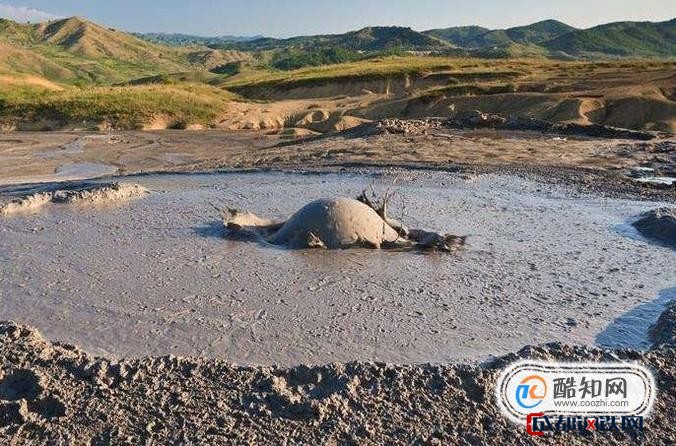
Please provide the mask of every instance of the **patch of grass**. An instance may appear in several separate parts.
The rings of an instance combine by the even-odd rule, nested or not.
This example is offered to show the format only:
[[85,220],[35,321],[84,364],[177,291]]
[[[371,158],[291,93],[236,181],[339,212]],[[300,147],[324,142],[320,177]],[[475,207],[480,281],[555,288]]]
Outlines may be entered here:
[[659,61],[631,60],[598,62],[558,61],[536,58],[514,59],[494,59],[460,58],[428,56],[395,56],[371,59],[339,64],[310,67],[289,71],[283,71],[260,67],[244,67],[239,74],[226,78],[219,85],[225,88],[240,92],[248,89],[273,88],[281,90],[299,87],[320,85],[331,82],[343,82],[380,79],[407,75],[441,79],[446,78],[453,83],[508,81],[527,81],[540,80],[559,76],[567,79],[584,77],[591,71],[603,70],[612,73],[642,71],[653,69],[672,69],[676,64],[672,61]]
[[[504,72],[506,68],[511,66],[527,71],[540,61],[527,60],[498,62],[490,60],[438,57],[408,56],[403,57],[395,56],[370,59],[348,63],[310,67],[289,71],[279,71],[270,69],[250,68],[237,75],[230,78],[222,84],[226,88],[237,89],[241,87],[264,86],[295,86],[339,80],[362,79],[375,79],[392,76],[403,75],[425,75],[441,71],[461,71],[466,76],[473,72],[490,73]],[[467,66],[470,60],[476,62],[472,68],[461,70],[462,65]]]
[[137,79],[121,84],[121,86],[128,85],[136,86],[141,85],[177,85],[186,83],[191,84],[195,84],[220,85],[224,80],[226,76],[205,71],[192,71],[186,72],[156,75]]
[[75,79],[81,83],[98,84],[107,84],[150,75],[163,71],[177,70],[181,65],[169,60],[164,65],[156,62],[149,62],[142,59],[126,60],[102,57],[94,59],[63,50],[60,47],[40,44],[30,48],[36,53],[64,68],[70,73],[67,77],[60,77],[53,75],[47,76],[58,81],[73,84]]
[[0,89],[0,120],[7,122],[31,122],[50,121],[64,126],[77,125],[88,127],[104,124],[116,129],[138,129],[157,118],[166,120],[171,126],[179,128],[192,124],[212,125],[224,111],[227,104],[233,96],[222,90],[202,85],[183,85],[152,85],[117,87],[68,88],[62,91],[51,91],[44,89],[31,87]]

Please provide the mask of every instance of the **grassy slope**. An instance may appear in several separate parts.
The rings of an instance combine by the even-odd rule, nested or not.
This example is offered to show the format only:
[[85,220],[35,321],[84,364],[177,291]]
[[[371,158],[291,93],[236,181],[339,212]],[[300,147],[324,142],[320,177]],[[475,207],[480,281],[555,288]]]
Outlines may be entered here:
[[123,82],[146,76],[197,69],[193,77],[215,77],[204,69],[249,57],[240,53],[205,49],[170,48],[150,43],[125,33],[105,28],[78,18],[72,18],[36,25],[20,24],[7,20],[0,20],[0,122],[9,127],[31,122],[49,122],[51,126],[72,125],[87,127],[102,124],[118,128],[140,128],[156,119],[163,119],[177,126],[192,124],[212,125],[234,96],[227,91],[209,86],[199,80],[192,82],[188,79],[170,84],[112,87],[111,83]]
[[149,85],[129,87],[91,87],[83,89],[71,87],[58,91],[35,85],[14,85],[10,87],[5,84],[0,89],[0,123],[21,125],[25,123],[48,122],[51,127],[72,126],[87,128],[103,125],[114,128],[131,129],[142,128],[156,119],[166,120],[170,126],[181,127],[193,124],[212,125],[225,110],[229,101],[233,99],[233,95],[220,89],[198,84],[162,85]]
[[609,24],[565,34],[544,44],[548,49],[560,51],[576,56],[585,57],[596,57],[606,55],[618,57],[676,57],[676,18],[666,22],[657,23],[647,22],[622,22]]
[[119,32],[109,30],[89,22],[76,18],[72,18],[49,23],[36,25],[18,24],[7,20],[0,22],[0,41],[15,54],[22,54],[21,58],[0,57],[0,71],[7,73],[12,72],[41,75],[55,81],[67,83],[105,83],[167,70],[177,70],[186,65],[182,63],[180,52],[166,52],[161,48]]
[[526,61],[507,61],[501,65],[490,61],[467,58],[429,57],[414,56],[400,57],[395,56],[367,60],[342,64],[303,68],[291,71],[279,71],[259,69],[244,71],[223,81],[222,86],[226,88],[233,88],[266,84],[281,86],[306,82],[310,83],[337,80],[346,80],[358,78],[375,78],[402,75],[420,75],[433,72],[455,70],[474,71],[478,70],[499,71],[506,65],[525,63],[531,63]]
[[154,44],[126,33],[106,28],[79,18],[71,18],[57,21],[34,25],[20,24],[6,20],[0,20],[0,49],[0,73],[37,74],[57,82],[85,84],[89,83],[100,84],[115,83],[146,76],[196,69],[209,69],[228,62],[250,59],[248,55],[235,51],[224,51],[205,49],[174,48]]
[[[24,85],[0,83],[0,123],[47,121],[57,124],[51,127],[93,127],[101,123],[118,128],[140,128],[158,118],[178,127],[191,124],[212,125],[227,113],[228,102],[236,98],[229,90],[246,94],[245,90],[271,87],[283,90],[300,86],[335,82],[338,90],[348,90],[350,82],[366,79],[380,79],[408,74],[424,76],[434,82],[410,96],[399,97],[405,101],[418,99],[432,103],[443,97],[493,97],[515,92],[515,96],[505,96],[504,101],[516,102],[522,97],[533,101],[534,106],[541,106],[548,95],[584,91],[594,94],[601,88],[627,85],[625,77],[633,73],[668,72],[676,67],[674,63],[655,61],[621,61],[597,63],[581,62],[559,62],[546,59],[504,60],[410,56],[385,58],[330,66],[309,68],[286,72],[249,68],[234,76],[224,76],[203,72],[192,72],[151,77],[134,86],[77,88],[68,86],[61,91],[54,91],[59,86],[44,86],[27,79]],[[654,103],[661,101],[668,105],[665,98],[655,98]],[[666,119],[661,117],[654,122]]]

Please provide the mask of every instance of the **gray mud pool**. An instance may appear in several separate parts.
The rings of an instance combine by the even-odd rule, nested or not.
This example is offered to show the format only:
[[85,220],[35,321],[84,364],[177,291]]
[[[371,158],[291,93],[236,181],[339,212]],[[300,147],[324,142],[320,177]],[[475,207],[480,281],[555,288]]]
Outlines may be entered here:
[[[263,216],[284,219],[312,199],[340,195],[354,197],[372,183],[382,192],[395,176],[376,171],[370,175],[263,173],[173,174],[126,177],[123,181],[139,183],[153,192],[142,199],[107,205],[48,205],[35,212],[0,217],[0,318],[33,325],[49,338],[75,344],[95,354],[117,357],[173,354],[183,356],[207,355],[246,365],[316,363],[363,360],[409,363],[462,361],[476,362],[529,345],[554,341],[612,347],[646,347],[648,329],[668,300],[676,297],[676,254],[671,250],[643,239],[628,224],[633,217],[665,204],[607,199],[505,175],[464,176],[444,173],[406,172],[398,179],[390,212],[409,226],[469,236],[467,247],[454,254],[380,251],[364,249],[336,251],[283,249],[250,241],[226,240],[216,207],[237,207]],[[0,187],[0,196],[15,193],[18,186]]]

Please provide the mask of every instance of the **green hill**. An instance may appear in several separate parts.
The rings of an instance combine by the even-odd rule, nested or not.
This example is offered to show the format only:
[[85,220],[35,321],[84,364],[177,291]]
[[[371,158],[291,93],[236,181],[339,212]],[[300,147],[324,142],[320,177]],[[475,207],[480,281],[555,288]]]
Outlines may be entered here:
[[648,22],[620,22],[603,25],[584,30],[580,30],[562,35],[545,43],[544,46],[550,50],[559,51],[577,57],[596,57],[601,56],[624,57],[676,57],[676,18],[672,20],[658,23]]
[[510,28],[505,31],[506,35],[513,41],[520,44],[536,44],[548,41],[577,30],[577,29],[559,21],[553,20],[545,20],[530,25]]
[[458,47],[465,48],[470,48],[474,46],[477,39],[489,32],[489,29],[478,26],[463,26],[459,27],[455,27],[442,29],[437,29],[426,31],[424,34],[432,36],[448,42]]
[[248,42],[254,40],[264,38],[260,35],[254,36],[231,36],[227,35],[223,36],[207,37],[188,34],[174,33],[135,33],[132,35],[157,44],[175,46],[215,46],[241,42]]
[[302,36],[285,39],[261,38],[246,42],[230,43],[223,45],[211,46],[215,48],[229,48],[264,54],[263,58],[274,68],[285,70],[291,70],[308,66],[317,66],[356,61],[391,54],[402,54],[409,51],[441,51],[450,49],[452,45],[434,36],[429,36],[405,27],[368,27],[363,29],[342,34],[328,35]]
[[73,54],[83,57],[95,59],[100,58],[109,58],[124,61],[134,61],[143,60],[151,64],[173,64],[175,54],[167,53],[166,48],[154,45],[126,33],[103,27],[93,23],[77,17],[36,25],[33,36],[42,43],[53,44]]
[[145,76],[196,69],[211,69],[223,64],[250,59],[249,55],[236,51],[170,47],[154,44],[127,33],[104,27],[77,17],[37,24],[21,24],[0,18],[0,72],[10,74],[25,74],[38,75],[54,81],[68,83],[95,83],[100,84],[120,82]]
[[425,34],[445,40],[456,47],[466,49],[469,54],[493,57],[526,57],[533,56],[581,59],[587,58],[646,57],[676,57],[676,18],[672,20],[658,23],[648,22],[617,22],[583,30],[577,29],[556,20],[546,20],[529,25],[501,30],[489,30],[478,27],[458,27],[426,31]]
[[418,32],[406,27],[393,27],[368,27],[363,29],[342,34],[309,36],[302,36],[285,39],[264,38],[232,44],[236,48],[243,50],[263,50],[298,49],[311,50],[337,48],[353,51],[381,51],[395,48],[400,49],[421,51],[439,49],[449,47],[448,43],[437,38]]
[[476,26],[468,26],[429,30],[424,32],[424,34],[443,39],[457,47],[473,49],[484,48],[494,46],[507,46],[516,44],[525,45],[541,43],[575,30],[575,28],[555,20],[546,20],[529,25],[511,28],[503,30],[492,30]]

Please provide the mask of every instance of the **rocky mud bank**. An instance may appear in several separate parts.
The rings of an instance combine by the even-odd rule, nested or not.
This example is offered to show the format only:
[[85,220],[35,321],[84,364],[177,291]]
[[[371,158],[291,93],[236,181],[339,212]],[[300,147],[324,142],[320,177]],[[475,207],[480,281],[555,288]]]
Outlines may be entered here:
[[[0,441],[4,444],[108,445],[117,444],[198,444],[202,445],[247,444],[318,444],[467,445],[590,444],[609,445],[632,444],[659,445],[674,444],[676,437],[673,408],[676,403],[676,352],[673,339],[674,311],[665,313],[654,332],[672,332],[647,353],[628,350],[613,351],[553,344],[526,348],[477,367],[455,364],[433,365],[401,365],[361,362],[287,368],[267,367],[237,367],[216,359],[167,357],[145,358],[113,362],[88,355],[74,346],[48,342],[34,329],[11,322],[0,323]],[[512,424],[503,418],[493,398],[494,383],[502,367],[520,358],[567,361],[637,361],[652,369],[660,392],[642,435],[624,433],[562,434],[545,438],[528,437],[523,426]]]
[[532,131],[577,136],[649,141],[661,136],[669,136],[664,133],[632,130],[596,124],[561,123],[523,116],[504,115],[497,113],[487,113],[477,110],[471,110],[458,113],[449,118],[403,119],[392,118],[363,124],[357,128],[345,131],[359,135],[370,134],[384,134],[382,133],[412,135],[424,133],[431,129],[447,128],[452,129],[492,129],[510,131]]
[[661,208],[646,213],[640,217],[637,221],[633,223],[634,227],[646,237],[653,240],[676,249],[676,208]]

